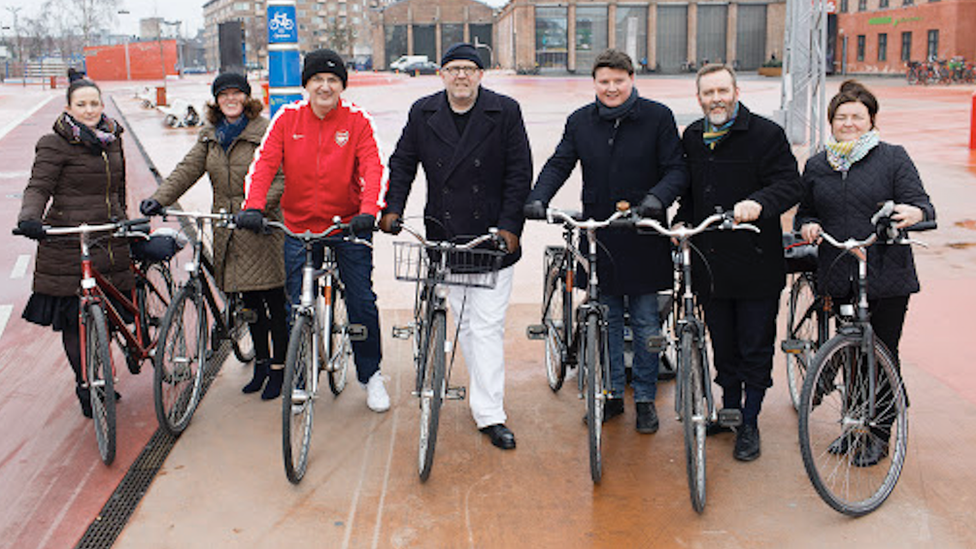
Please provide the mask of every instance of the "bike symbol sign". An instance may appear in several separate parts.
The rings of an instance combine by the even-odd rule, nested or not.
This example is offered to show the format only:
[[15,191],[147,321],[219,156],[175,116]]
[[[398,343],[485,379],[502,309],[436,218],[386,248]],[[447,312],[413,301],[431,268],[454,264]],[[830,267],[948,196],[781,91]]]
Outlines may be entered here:
[[268,34],[270,43],[293,42],[297,42],[297,34],[295,20],[295,6],[268,6]]

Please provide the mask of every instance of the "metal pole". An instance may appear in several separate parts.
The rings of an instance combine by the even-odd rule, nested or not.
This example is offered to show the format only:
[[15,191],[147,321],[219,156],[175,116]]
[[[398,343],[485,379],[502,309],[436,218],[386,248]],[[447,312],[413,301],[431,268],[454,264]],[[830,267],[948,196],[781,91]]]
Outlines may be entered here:
[[127,33],[125,44],[125,61],[127,81],[131,81],[130,49],[129,51],[130,38]]
[[267,9],[269,94],[269,107],[272,118],[282,105],[302,99],[300,55],[298,47],[298,27],[296,19],[296,0],[267,0]]

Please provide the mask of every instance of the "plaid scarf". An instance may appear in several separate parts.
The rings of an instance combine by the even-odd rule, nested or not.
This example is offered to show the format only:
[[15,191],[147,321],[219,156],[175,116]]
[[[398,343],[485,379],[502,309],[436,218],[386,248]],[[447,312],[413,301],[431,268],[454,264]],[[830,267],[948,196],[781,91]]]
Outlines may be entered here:
[[837,142],[832,135],[828,137],[828,141],[825,146],[827,159],[832,168],[836,171],[847,172],[853,164],[862,159],[867,155],[869,151],[879,144],[880,140],[879,132],[874,128],[853,141]]
[[707,115],[705,118],[705,126],[703,134],[704,144],[714,151],[718,143],[726,137],[734,123],[738,113],[739,107],[737,103],[731,117],[724,123],[717,127],[709,121]]
[[91,128],[79,122],[66,112],[63,112],[55,123],[55,131],[70,141],[82,144],[89,148],[93,153],[98,154],[107,149],[117,138],[117,126],[114,121],[103,114],[96,128]]

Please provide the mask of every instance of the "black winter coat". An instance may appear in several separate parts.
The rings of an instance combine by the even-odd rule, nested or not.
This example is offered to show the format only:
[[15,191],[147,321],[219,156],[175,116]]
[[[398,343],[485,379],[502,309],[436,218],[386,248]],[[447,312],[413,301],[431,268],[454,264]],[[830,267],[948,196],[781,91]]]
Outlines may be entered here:
[[[667,207],[688,187],[688,173],[682,158],[681,146],[672,112],[662,104],[639,97],[633,108],[619,120],[600,119],[596,102],[591,103],[570,114],[561,141],[539,175],[528,201],[540,200],[547,205],[579,162],[582,167],[583,180],[582,191],[583,215],[604,220],[612,214],[618,201],[626,200],[635,208],[650,191]],[[655,235],[638,235],[634,230],[608,228],[597,231],[599,246],[597,269],[601,292],[609,295],[646,294],[669,288],[673,286],[673,270],[668,239]],[[586,277],[577,277],[582,283]]]
[[[824,151],[808,160],[803,175],[804,195],[793,224],[797,230],[805,223],[817,222],[826,233],[841,241],[851,238],[864,239],[874,231],[870,218],[886,200],[920,207],[926,220],[934,220],[936,214],[913,163],[903,147],[881,142],[862,159],[854,164],[846,174],[832,169]],[[903,296],[918,292],[920,288],[915,269],[911,245],[875,245],[868,248],[868,296],[872,299]],[[835,263],[840,251],[824,242],[819,249],[818,290],[840,299],[856,294],[857,261],[849,255]]]
[[[416,174],[418,164],[422,165],[427,179],[426,237],[433,240],[452,239],[462,240],[484,234],[492,226],[520,236],[524,225],[523,206],[531,186],[532,172],[531,154],[519,104],[513,99],[481,87],[463,134],[459,135],[444,91],[419,99],[412,105],[405,128],[389,161],[390,176],[384,212],[402,215]],[[504,257],[503,268],[515,263],[521,256],[521,249]]]
[[748,199],[758,202],[762,207],[761,218],[752,223],[761,229],[759,234],[748,231],[709,231],[696,237],[695,242],[707,261],[707,269],[696,255],[693,269],[696,291],[701,295],[723,298],[758,299],[778,296],[785,285],[785,267],[780,216],[800,200],[802,188],[796,162],[782,128],[766,118],[753,114],[740,102],[737,118],[728,135],[713,150],[705,145],[703,139],[704,122],[701,118],[686,128],[682,140],[691,176],[690,193],[683,197],[675,221],[697,224],[719,207],[730,211],[737,202]]

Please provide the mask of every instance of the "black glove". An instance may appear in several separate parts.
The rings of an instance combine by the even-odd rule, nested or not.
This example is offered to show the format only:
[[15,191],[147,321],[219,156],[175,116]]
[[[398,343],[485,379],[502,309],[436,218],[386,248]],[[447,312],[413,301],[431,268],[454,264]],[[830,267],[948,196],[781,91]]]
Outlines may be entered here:
[[18,222],[18,230],[22,235],[34,240],[43,240],[46,236],[46,231],[44,230],[43,223],[39,220],[23,220]]
[[526,219],[535,220],[542,220],[546,219],[546,204],[539,200],[537,200],[526,203],[523,208],[523,213]]
[[163,207],[159,201],[153,198],[148,198],[141,201],[139,207],[140,212],[145,216],[153,216],[162,214]]
[[367,213],[361,213],[353,217],[350,221],[350,228],[353,234],[360,237],[365,237],[371,234],[374,229],[376,220],[375,216]]
[[643,199],[636,209],[636,213],[641,217],[654,219],[663,222],[665,219],[665,209],[661,201],[656,196],[649,192]]
[[235,217],[235,223],[237,227],[246,229],[256,233],[261,233],[265,228],[263,211],[255,208],[250,208],[239,212]]

